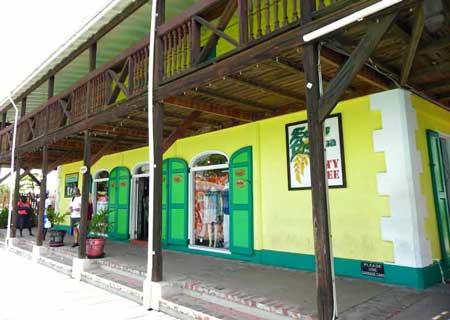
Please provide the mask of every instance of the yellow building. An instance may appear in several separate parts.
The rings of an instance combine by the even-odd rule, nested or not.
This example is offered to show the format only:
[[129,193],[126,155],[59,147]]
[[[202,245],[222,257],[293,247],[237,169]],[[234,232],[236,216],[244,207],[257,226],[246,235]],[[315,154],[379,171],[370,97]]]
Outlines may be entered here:
[[[447,180],[441,179],[443,170],[449,170],[450,113],[404,90],[394,90],[341,102],[325,123],[327,167],[333,253],[336,274],[419,288],[425,288],[441,280],[441,272],[450,272],[449,217],[445,216],[447,201]],[[308,140],[305,111],[178,140],[164,155],[163,202],[163,242],[166,249],[176,250],[304,270],[314,270],[314,244],[309,183]],[[92,167],[94,212],[108,205],[113,226],[109,234],[110,238],[121,241],[144,240],[148,237],[146,229],[146,215],[148,187],[148,147],[105,156]],[[81,187],[80,161],[59,167],[59,211],[67,211],[70,201],[70,188]]]

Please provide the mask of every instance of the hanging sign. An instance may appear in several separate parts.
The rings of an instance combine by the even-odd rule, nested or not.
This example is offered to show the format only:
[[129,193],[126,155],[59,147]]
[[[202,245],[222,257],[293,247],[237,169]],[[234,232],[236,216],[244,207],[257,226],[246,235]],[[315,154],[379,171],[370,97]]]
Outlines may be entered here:
[[[289,190],[307,189],[311,187],[310,160],[309,138],[307,121],[286,124],[286,136],[288,179],[288,186]],[[324,122],[324,142],[326,150],[326,173],[329,187],[346,187],[345,168],[343,148],[341,114],[337,114],[327,118]]]

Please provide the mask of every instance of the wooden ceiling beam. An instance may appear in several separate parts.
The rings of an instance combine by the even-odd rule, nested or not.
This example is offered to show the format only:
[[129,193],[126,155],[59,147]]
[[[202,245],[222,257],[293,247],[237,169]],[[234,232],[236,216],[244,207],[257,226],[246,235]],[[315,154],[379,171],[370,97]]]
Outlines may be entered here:
[[364,65],[373,52],[396,17],[398,13],[393,13],[380,19],[378,23],[371,24],[366,33],[345,63],[342,68],[340,68],[337,74],[329,84],[321,97],[319,101],[319,108],[318,112],[320,121],[324,121],[327,116],[334,108],[343,95],[347,87],[348,87]]
[[420,86],[426,91],[431,91],[440,88],[450,86],[450,79],[443,79],[445,80],[433,81],[435,82],[426,83]]
[[[195,122],[193,123],[205,124],[217,126],[221,126],[223,122],[209,119],[206,119],[199,117],[193,121]],[[185,119],[186,117],[186,115],[180,114],[175,112],[165,111],[164,112],[164,117],[165,119],[170,118],[181,119]]]
[[446,62],[444,63],[438,64],[427,67],[420,69],[415,70],[415,71],[410,78],[410,80],[414,81],[420,79],[420,78],[435,74],[444,74],[450,72],[450,62]]
[[[290,73],[301,75],[303,78],[304,76],[304,70],[302,65],[296,64],[286,59],[279,57],[275,59],[270,61],[269,63],[274,66],[278,68],[282,69]],[[332,80],[332,77],[322,73],[322,77],[324,81],[325,84]],[[350,86],[347,90],[351,93],[357,92],[356,91],[356,90]],[[341,65],[333,61],[332,64],[335,68]],[[341,60],[340,63],[344,63]],[[331,57],[328,58],[331,59]],[[328,63],[330,63],[329,60]]]
[[99,151],[94,154],[91,155],[90,160],[90,166],[92,166],[105,155],[113,151],[115,147],[120,140],[119,136],[118,138],[117,136],[116,138],[105,144]]
[[234,119],[244,122],[249,122],[254,121],[255,115],[249,112],[242,111],[238,109],[226,107],[216,104],[204,101],[200,99],[196,99],[190,96],[185,96],[181,97],[169,97],[164,99],[164,103],[172,106],[184,108],[194,110],[198,110],[210,114],[227,118]]
[[195,92],[206,97],[222,101],[226,103],[243,106],[244,107],[251,108],[258,111],[273,113],[276,111],[270,106],[259,103],[252,101],[247,100],[228,96],[206,89],[202,89],[198,88]]
[[[377,88],[383,90],[387,90],[391,87],[387,82],[385,77],[384,77],[377,72],[366,66],[363,66],[360,70],[356,77],[356,78]],[[321,57],[326,63],[334,66],[338,68],[345,64],[347,57],[343,56],[328,48],[322,46],[321,53]]]
[[403,67],[401,71],[400,79],[400,83],[403,87],[407,83],[414,60],[419,43],[421,39],[424,27],[425,17],[424,9],[424,5],[422,1],[419,2],[415,9],[415,13],[412,33],[411,38],[409,42],[409,46],[402,59],[403,63]]
[[422,55],[430,54],[434,52],[445,48],[450,47],[450,36],[447,36],[442,38],[432,41],[421,47],[419,47],[417,54]]
[[294,100],[300,103],[305,104],[305,96],[297,94],[293,92],[289,92],[288,90],[270,85],[263,82],[252,79],[247,79],[241,76],[231,75],[233,76],[226,77],[226,79],[241,85],[249,87],[265,93],[275,95],[286,98]]
[[201,115],[201,111],[195,110],[184,120],[182,124],[177,127],[170,135],[170,136],[165,139],[163,143],[163,153],[168,150],[173,143],[178,139],[184,136],[186,134],[185,133],[195,120],[196,119]]

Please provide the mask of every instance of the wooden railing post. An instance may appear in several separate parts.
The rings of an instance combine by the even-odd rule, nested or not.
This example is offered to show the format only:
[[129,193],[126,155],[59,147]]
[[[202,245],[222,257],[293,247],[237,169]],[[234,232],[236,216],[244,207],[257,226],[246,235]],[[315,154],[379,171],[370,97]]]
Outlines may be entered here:
[[[162,37],[156,35],[155,42],[155,64],[154,83],[157,87],[163,81],[164,73],[165,72],[164,67],[164,43]],[[165,0],[158,0],[157,6],[158,10],[156,20],[156,29],[165,22]]]
[[191,61],[191,67],[196,65],[196,62],[200,54],[200,25],[193,17],[191,20],[191,53],[190,57]]
[[48,80],[48,94],[47,99],[49,99],[54,96],[54,89],[55,77],[53,74]]
[[24,117],[26,113],[27,101],[27,96],[24,96],[22,99],[21,108],[20,116],[22,119],[23,115]]
[[249,22],[248,18],[249,14],[248,9],[248,0],[238,0],[239,22],[239,42],[240,46],[243,46],[247,44],[249,39]]
[[7,111],[5,111],[2,115],[2,120],[0,129],[4,129],[6,127],[7,115]]

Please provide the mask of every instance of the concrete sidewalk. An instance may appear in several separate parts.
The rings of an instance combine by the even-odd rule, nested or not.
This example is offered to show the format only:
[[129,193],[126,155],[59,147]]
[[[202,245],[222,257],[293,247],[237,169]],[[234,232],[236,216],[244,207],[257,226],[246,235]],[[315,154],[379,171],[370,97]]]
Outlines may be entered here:
[[78,281],[32,262],[0,249],[0,275],[2,275],[0,295],[0,320],[45,319],[140,319],[169,320],[174,318],[158,312],[144,310],[141,305]]
[[[198,295],[211,296],[220,301],[229,300],[254,307],[261,306],[262,309],[293,318],[314,318],[316,313],[316,290],[314,273],[291,270],[251,264],[232,260],[228,260],[165,250],[163,259],[164,280],[175,286],[194,292]],[[445,312],[450,311],[450,286],[442,285],[426,290],[421,291],[386,285],[379,283],[347,278],[337,277],[337,285],[338,307],[340,319],[393,319],[397,320],[410,319],[430,319],[440,314],[442,320],[447,320]],[[106,256],[100,263],[109,266],[108,273],[115,269],[120,269],[119,275],[123,270],[130,270],[144,276],[146,271],[147,248],[135,246],[125,243],[107,241]],[[66,238],[66,246],[57,250],[76,256],[77,248],[70,248],[71,240]],[[30,243],[35,239],[24,236]]]

